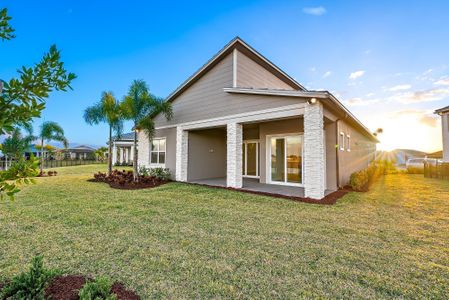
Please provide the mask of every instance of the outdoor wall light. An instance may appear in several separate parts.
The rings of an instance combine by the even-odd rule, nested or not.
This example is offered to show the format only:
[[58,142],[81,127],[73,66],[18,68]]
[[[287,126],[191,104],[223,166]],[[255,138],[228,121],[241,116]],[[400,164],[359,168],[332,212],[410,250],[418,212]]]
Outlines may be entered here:
[[312,98],[307,102],[310,104],[314,104],[318,101],[317,100],[316,98]]

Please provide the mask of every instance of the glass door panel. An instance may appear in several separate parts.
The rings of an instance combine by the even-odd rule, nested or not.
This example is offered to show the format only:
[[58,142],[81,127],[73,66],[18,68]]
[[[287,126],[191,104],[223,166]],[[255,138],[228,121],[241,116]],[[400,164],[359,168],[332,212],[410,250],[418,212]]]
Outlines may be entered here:
[[248,144],[247,142],[247,153],[246,162],[247,166],[246,175],[251,176],[257,176],[257,158],[258,143],[253,142],[249,142]]
[[279,181],[284,182],[285,180],[285,138],[272,138],[271,141],[271,181]]
[[302,140],[300,136],[292,136],[287,138],[287,154],[286,152],[287,160],[287,182],[294,183],[302,183]]

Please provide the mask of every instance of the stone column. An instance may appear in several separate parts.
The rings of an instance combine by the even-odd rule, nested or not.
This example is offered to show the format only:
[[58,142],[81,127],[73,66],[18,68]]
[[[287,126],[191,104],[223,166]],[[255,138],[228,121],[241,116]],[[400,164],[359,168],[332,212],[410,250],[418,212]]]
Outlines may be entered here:
[[115,165],[117,161],[117,148],[115,144],[116,143],[114,143],[112,151],[112,165]]
[[134,160],[134,147],[132,144],[130,148],[130,153],[129,158],[131,162]]
[[306,104],[304,116],[304,176],[305,196],[314,199],[321,199],[324,197],[325,185],[325,154],[324,139],[323,108],[322,103],[318,102],[314,104]]
[[[143,131],[139,131],[138,134],[137,147],[138,153],[138,157],[137,155],[138,163],[137,161],[138,167],[144,166],[147,167],[151,166],[150,165],[150,140],[147,134]],[[133,150],[132,155],[134,155],[134,151]]]
[[178,126],[176,130],[176,177],[175,177],[177,181],[187,181],[187,177],[188,155],[188,131],[183,129],[182,127]]
[[227,187],[238,188],[242,188],[243,183],[242,180],[242,149],[243,129],[242,125],[237,123],[228,123],[227,126]]

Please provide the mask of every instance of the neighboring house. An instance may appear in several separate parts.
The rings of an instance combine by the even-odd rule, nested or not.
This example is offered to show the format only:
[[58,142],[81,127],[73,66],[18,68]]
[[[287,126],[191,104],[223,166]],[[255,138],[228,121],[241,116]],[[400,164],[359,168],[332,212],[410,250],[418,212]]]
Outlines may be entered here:
[[86,145],[77,145],[79,146],[72,147],[65,149],[64,148],[65,157],[69,159],[76,160],[96,159],[95,158],[95,153],[96,149],[90,146]]
[[239,38],[235,38],[169,96],[166,100],[173,103],[173,118],[167,121],[163,114],[152,116],[155,124],[155,135],[151,142],[144,132],[139,132],[139,166],[169,168],[174,179],[178,181],[201,183],[262,191],[283,193],[288,189],[290,195],[320,199],[328,192],[347,185],[351,173],[367,167],[375,155],[377,139],[361,122],[328,91],[309,91]]
[[[41,153],[42,155],[43,153],[44,159],[48,159],[50,154],[44,147],[44,151],[42,153],[39,145],[34,144],[30,146],[24,154],[26,159],[29,159],[31,156],[32,155],[36,157],[41,157]],[[38,148],[36,147],[37,145],[38,147]]]
[[113,142],[112,161],[113,165],[118,164],[123,164],[132,165],[133,161],[134,145],[134,131],[129,133],[123,134],[118,137],[117,136],[113,138]]
[[446,106],[446,107],[436,110],[435,113],[441,116],[442,126],[442,135],[443,149],[443,153],[442,158],[443,156],[443,162],[449,162],[449,106]]
[[425,158],[427,155],[427,153],[421,151],[409,149],[396,149],[390,152],[393,156],[393,157],[396,162],[396,164],[400,166],[405,165],[408,159],[417,158]]

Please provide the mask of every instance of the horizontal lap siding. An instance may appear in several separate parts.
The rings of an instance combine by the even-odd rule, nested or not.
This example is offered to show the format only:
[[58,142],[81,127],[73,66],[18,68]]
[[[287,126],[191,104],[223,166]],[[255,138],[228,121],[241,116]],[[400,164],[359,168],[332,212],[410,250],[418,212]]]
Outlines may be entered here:
[[339,121],[338,124],[339,129],[338,132],[338,143],[340,143],[340,132],[344,132],[345,137],[348,133],[351,137],[351,151],[348,153],[346,145],[344,151],[339,150],[339,160],[340,182],[341,186],[347,185],[351,174],[362,169],[366,168],[375,157],[375,143],[363,135],[353,127],[343,121]]
[[282,106],[300,103],[305,101],[287,97],[256,95],[230,94],[223,91],[224,87],[232,87],[233,74],[232,63],[232,53],[221,61],[207,73],[180,95],[173,101],[173,108],[174,118],[168,122],[162,114],[155,117],[155,123],[156,127],[179,124],[182,123],[217,118],[242,113],[275,108]]
[[244,54],[238,51],[237,54],[237,61],[238,65],[237,72],[237,87],[258,88],[264,88],[279,89],[292,90],[294,89],[284,82],[260,65]]

